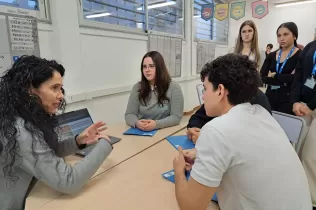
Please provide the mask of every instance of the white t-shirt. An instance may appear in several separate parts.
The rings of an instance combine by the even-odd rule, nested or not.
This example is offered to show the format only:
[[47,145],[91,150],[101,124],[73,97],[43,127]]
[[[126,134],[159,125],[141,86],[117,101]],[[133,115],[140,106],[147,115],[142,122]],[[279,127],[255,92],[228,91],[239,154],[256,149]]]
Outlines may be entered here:
[[209,187],[217,187],[217,193],[221,210],[312,210],[312,205],[306,175],[299,159],[283,130],[270,114],[260,105],[252,105],[248,102],[234,107],[226,114],[216,118],[209,122],[202,128],[201,133],[196,145],[197,152],[197,156],[191,172],[191,177],[198,182]]

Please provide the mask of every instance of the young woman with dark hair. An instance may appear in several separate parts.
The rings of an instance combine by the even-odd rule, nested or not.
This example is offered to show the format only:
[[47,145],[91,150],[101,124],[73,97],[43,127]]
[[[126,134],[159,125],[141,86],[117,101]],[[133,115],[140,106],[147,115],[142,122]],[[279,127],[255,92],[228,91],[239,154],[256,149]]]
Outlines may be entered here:
[[179,85],[171,80],[162,55],[156,51],[151,51],[144,56],[141,63],[141,81],[134,85],[130,95],[125,115],[125,120],[128,125],[146,131],[163,128],[179,124],[183,114],[183,109],[184,101],[182,91]]
[[293,82],[294,78],[295,67],[296,67],[301,50],[297,47],[298,29],[295,23],[291,22],[287,22],[280,25],[276,32],[278,41],[280,48],[276,51],[270,53],[265,60],[260,72],[263,82],[268,85],[267,89],[266,94],[269,100],[272,110],[290,114],[293,114],[292,109],[292,105],[290,97],[291,91],[291,86]]
[[[58,110],[64,110],[66,105],[64,100],[63,79],[65,71],[63,66],[54,61],[50,61],[33,56],[23,56],[1,77],[0,86],[0,167],[2,171],[0,175],[0,209],[4,210],[13,209],[20,210],[24,209],[25,203],[25,199],[37,180],[40,180],[56,190],[65,193],[72,193],[78,191],[91,177],[97,170],[112,150],[111,144],[107,141],[108,137],[100,133],[104,128],[105,124],[101,122],[94,124],[88,128],[79,135],[62,140],[59,135],[58,124],[55,116]],[[96,143],[94,150],[86,157],[73,166],[65,162],[63,157],[71,154],[91,143]]]

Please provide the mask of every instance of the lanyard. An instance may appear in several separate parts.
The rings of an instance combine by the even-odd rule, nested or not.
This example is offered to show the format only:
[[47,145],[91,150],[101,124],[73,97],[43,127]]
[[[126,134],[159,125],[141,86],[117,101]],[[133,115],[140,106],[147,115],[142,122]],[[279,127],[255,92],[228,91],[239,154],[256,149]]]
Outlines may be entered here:
[[280,73],[281,74],[285,65],[287,61],[288,60],[295,49],[295,46],[293,46],[293,47],[287,56],[282,65],[280,69],[279,68],[280,61],[282,53],[282,49],[280,49],[277,62],[276,65],[276,73]]
[[313,68],[312,75],[314,76],[316,72],[316,50],[314,53],[313,59],[313,63],[314,67]]

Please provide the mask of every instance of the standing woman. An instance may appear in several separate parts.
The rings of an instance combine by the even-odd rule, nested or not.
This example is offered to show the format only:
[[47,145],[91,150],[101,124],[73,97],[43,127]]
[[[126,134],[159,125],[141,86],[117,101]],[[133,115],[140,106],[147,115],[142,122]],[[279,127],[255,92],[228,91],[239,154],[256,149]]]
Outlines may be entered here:
[[[25,201],[28,194],[37,181],[40,180],[52,188],[63,193],[73,193],[79,190],[91,177],[97,170],[112,150],[111,144],[107,141],[108,137],[99,133],[103,130],[104,122],[99,122],[94,124],[78,135],[66,139],[60,140],[57,130],[58,124],[55,115],[59,109],[64,110],[65,106],[62,79],[65,72],[63,66],[54,61],[50,61],[32,56],[23,56],[1,77],[0,86],[0,167],[0,210],[7,210],[11,209],[20,210],[25,209]],[[63,157],[71,154],[81,148],[84,148],[86,144],[97,142],[92,152],[73,166],[65,162]]]
[[257,65],[258,68],[260,64],[260,53],[258,43],[258,32],[256,26],[254,22],[250,20],[246,20],[248,21],[243,22],[240,27],[238,36],[235,48],[234,49],[234,53],[242,54],[243,55],[247,55],[251,61],[254,61]]
[[316,62],[316,40],[311,42],[305,47],[300,56],[299,61],[297,65],[294,77],[295,77],[294,82],[292,88],[292,93],[293,111],[297,116],[301,116],[307,118],[307,122],[311,122],[310,128],[304,143],[303,141],[301,144],[301,148],[298,148],[298,152],[301,158],[309,183],[312,200],[315,210],[316,208],[316,155],[315,151],[316,145],[316,111],[315,113],[316,105]]
[[293,82],[295,69],[298,61],[299,55],[301,51],[297,47],[298,29],[295,23],[291,22],[287,22],[280,25],[277,30],[277,36],[278,42],[280,46],[279,50],[270,53],[265,60],[261,70],[261,75],[263,82],[267,84],[268,86],[266,94],[269,100],[272,110],[281,112],[289,114],[293,114],[292,110],[291,95],[291,86]]
[[144,55],[141,64],[141,81],[134,85],[130,95],[125,115],[125,120],[128,125],[132,127],[136,127],[142,130],[147,131],[173,126],[179,124],[183,114],[184,104],[184,100],[181,88],[178,84],[172,81],[169,74],[162,55],[156,51],[151,51]]

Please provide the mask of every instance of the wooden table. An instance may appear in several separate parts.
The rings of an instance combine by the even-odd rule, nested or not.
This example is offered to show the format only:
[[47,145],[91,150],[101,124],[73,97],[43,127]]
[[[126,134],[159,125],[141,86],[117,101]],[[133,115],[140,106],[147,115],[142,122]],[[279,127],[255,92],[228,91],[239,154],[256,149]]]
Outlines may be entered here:
[[[90,181],[87,185],[84,186],[80,193],[73,195],[63,195],[44,205],[41,209],[50,210],[64,210],[68,209],[87,210],[102,210],[106,209],[115,210],[164,210],[174,210],[178,208],[175,196],[175,188],[174,184],[162,178],[161,174],[172,169],[173,158],[178,152],[165,140],[152,147],[104,173]],[[218,206],[211,202],[207,210],[219,210]],[[176,135],[184,134],[184,130]]]
[[[114,149],[110,155],[105,161],[101,167],[94,176],[95,177],[133,157],[163,140],[164,138],[173,134],[186,127],[188,121],[190,116],[184,116],[181,121],[180,125],[175,126],[159,130],[153,137],[149,137],[133,136],[123,135],[123,132],[130,128],[125,124],[118,124],[114,126],[109,127],[106,132],[110,135],[122,138],[122,140],[114,145]],[[32,190],[26,201],[26,210],[30,210],[41,209],[44,204],[49,202],[62,195],[62,193],[56,191],[47,186],[43,182],[38,182]],[[72,156],[66,157],[66,161],[73,164],[83,158],[76,156]]]
[[[119,124],[115,126],[110,127],[106,132],[108,134],[122,139],[121,141],[113,145],[114,147],[112,152],[102,165],[103,169],[107,170],[119,164],[140,153],[152,146],[163,140],[168,136],[170,136],[176,133],[186,127],[190,116],[184,116],[181,121],[179,125],[158,130],[156,134],[152,137],[137,136],[129,135],[123,135],[123,132],[130,128],[130,127],[125,124]],[[83,158],[76,156],[70,156],[65,159],[69,162],[76,162]]]

